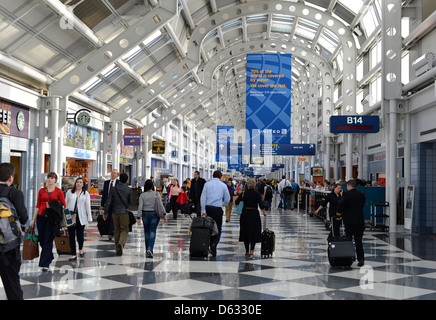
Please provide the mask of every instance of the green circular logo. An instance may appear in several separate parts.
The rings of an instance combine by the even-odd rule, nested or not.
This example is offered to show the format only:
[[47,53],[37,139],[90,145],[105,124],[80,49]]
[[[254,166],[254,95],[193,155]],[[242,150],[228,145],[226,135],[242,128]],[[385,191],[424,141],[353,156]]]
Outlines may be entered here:
[[76,124],[84,126],[89,124],[91,120],[90,114],[89,111],[87,111],[83,110],[76,113],[75,120]]
[[19,111],[17,115],[16,122],[17,124],[17,128],[20,132],[24,130],[25,124],[25,116],[23,112],[21,111]]

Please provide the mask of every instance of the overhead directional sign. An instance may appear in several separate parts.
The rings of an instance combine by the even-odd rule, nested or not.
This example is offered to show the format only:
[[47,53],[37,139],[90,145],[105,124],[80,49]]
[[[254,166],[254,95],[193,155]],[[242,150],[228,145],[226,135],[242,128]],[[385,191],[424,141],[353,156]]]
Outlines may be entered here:
[[316,153],[316,145],[314,144],[262,144],[260,151],[261,155],[297,155],[295,156],[301,155],[314,156]]
[[380,126],[380,121],[379,116],[364,116],[355,115],[351,116],[330,116],[330,132],[333,133],[375,133],[379,132]]

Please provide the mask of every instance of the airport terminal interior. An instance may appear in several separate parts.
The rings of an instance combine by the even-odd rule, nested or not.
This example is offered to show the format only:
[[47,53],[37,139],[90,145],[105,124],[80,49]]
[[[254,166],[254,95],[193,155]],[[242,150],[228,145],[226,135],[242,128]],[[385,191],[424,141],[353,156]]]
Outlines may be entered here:
[[[25,300],[251,300],[436,300],[436,71],[436,2],[432,0],[27,0],[0,1],[0,163],[9,162],[15,165],[14,186],[23,192],[30,225],[39,190],[45,186],[47,173],[55,172],[58,176],[57,186],[65,192],[82,176],[90,192],[93,222],[85,227],[84,256],[74,261],[53,246],[54,259],[47,272],[40,269],[38,259],[22,261],[20,279]],[[102,187],[113,170],[126,174],[135,199],[131,211],[138,211],[137,201],[146,180],[152,177],[157,191],[162,192],[166,178],[176,178],[180,182],[194,178],[195,171],[208,182],[216,170],[221,171],[226,182],[231,177],[235,183],[252,178],[278,182],[284,177],[300,185],[293,210],[280,206],[281,197],[276,191],[266,217],[259,211],[263,228],[275,232],[275,249],[271,257],[261,256],[261,243],[256,244],[253,258],[246,257],[244,245],[240,240],[240,218],[234,204],[229,221],[224,220],[216,254],[200,260],[190,257],[190,216],[179,212],[176,220],[170,212],[165,224],[162,218],[157,228],[153,258],[146,254],[143,225],[133,225],[121,257],[115,254],[114,241],[100,234],[96,219],[101,215]],[[357,189],[365,194],[363,247],[365,255],[365,266],[332,267],[327,256],[329,217],[327,210],[313,214],[331,190],[325,183],[352,180],[358,181]],[[0,283],[0,299],[7,299]]]

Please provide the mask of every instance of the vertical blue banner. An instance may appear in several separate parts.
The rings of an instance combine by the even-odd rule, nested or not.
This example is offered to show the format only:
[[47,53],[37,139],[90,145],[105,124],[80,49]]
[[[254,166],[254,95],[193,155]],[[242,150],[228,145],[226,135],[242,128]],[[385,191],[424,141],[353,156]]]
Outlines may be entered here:
[[292,54],[247,54],[246,105],[246,128],[249,135],[245,141],[251,144],[254,142],[262,144],[290,144],[291,140],[291,98],[292,80],[291,76],[292,58]]
[[216,155],[216,161],[219,162],[228,162],[230,154],[229,149],[230,144],[233,143],[234,139],[234,127],[232,126],[217,126],[217,139],[216,148],[217,146]]

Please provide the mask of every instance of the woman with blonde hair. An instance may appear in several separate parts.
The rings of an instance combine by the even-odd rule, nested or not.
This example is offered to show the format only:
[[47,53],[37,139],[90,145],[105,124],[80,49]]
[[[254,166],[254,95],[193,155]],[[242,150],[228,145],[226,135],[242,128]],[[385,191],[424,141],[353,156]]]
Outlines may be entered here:
[[252,259],[254,254],[255,244],[261,242],[261,222],[258,207],[263,211],[263,215],[266,216],[267,214],[262,202],[262,196],[255,190],[256,182],[254,179],[247,179],[247,189],[241,194],[240,194],[235,202],[236,206],[243,200],[244,205],[240,220],[240,234],[239,241],[244,243],[246,250],[245,256],[250,259]]

